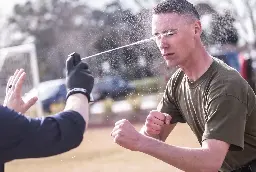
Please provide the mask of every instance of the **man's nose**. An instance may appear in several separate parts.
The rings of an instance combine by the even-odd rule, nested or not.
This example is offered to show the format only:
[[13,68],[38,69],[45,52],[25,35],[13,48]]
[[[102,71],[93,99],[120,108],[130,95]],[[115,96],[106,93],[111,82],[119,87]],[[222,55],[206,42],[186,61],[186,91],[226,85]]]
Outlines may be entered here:
[[157,40],[158,44],[158,47],[161,49],[167,48],[169,45],[167,40],[166,37],[162,36],[160,36]]

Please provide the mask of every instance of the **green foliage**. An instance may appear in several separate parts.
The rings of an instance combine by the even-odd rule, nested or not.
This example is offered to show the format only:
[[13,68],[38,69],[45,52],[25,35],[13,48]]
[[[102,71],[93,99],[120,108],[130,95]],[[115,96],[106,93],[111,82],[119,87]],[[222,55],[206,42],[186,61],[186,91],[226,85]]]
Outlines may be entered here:
[[112,113],[112,107],[114,102],[113,99],[109,98],[107,98],[103,101],[104,107],[104,112],[107,114]]
[[140,110],[141,110],[141,106],[142,100],[141,96],[139,96],[135,94],[132,95],[127,98],[127,100],[132,107],[132,110],[136,112]]
[[135,87],[136,89],[136,93],[141,94],[155,93],[159,91],[160,91],[163,86],[162,85],[161,79],[158,78],[160,77],[147,77],[149,78],[145,78],[140,80],[136,80],[132,81],[132,83]]

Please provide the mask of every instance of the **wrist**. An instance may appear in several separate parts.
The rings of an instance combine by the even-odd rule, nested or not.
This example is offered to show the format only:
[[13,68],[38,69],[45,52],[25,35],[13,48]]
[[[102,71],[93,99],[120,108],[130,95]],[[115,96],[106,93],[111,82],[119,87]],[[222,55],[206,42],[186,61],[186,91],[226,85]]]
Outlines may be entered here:
[[71,99],[69,100],[79,99],[83,101],[84,102],[89,102],[87,96],[81,93],[77,93],[73,94],[70,94],[72,95],[68,96],[67,100],[68,100]]
[[66,105],[64,111],[66,111],[70,110],[78,112],[83,118],[86,123],[86,127],[87,127],[89,120],[89,105],[87,97],[83,94],[79,93],[75,94],[73,94],[68,97],[66,103]]
[[144,124],[140,131],[140,133],[146,136],[150,136],[146,131],[146,126]]
[[140,152],[144,153],[145,152],[146,152],[148,148],[151,143],[152,139],[153,140],[155,139],[150,137],[151,136],[141,135],[140,141],[138,147],[137,151]]
[[146,131],[146,127],[144,124],[142,128],[140,131],[140,133],[144,135],[145,136],[153,138],[160,140],[160,135],[155,134],[157,135],[150,134]]
[[69,96],[76,94],[82,94],[88,98],[86,99],[90,102],[93,101],[92,98],[86,89],[82,88],[71,88],[73,89],[68,89],[68,92],[66,98],[67,100]]

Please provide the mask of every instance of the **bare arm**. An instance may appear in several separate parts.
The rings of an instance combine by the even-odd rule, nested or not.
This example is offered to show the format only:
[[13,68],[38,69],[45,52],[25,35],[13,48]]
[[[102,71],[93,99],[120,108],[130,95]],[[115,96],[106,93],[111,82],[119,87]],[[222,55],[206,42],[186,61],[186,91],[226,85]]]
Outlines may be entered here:
[[87,97],[82,94],[74,94],[68,97],[64,111],[72,110],[78,112],[83,118],[86,123],[86,128],[87,128],[89,120],[89,106]]
[[171,146],[164,143],[160,141],[153,139],[149,137],[146,137],[141,145],[144,145],[140,149],[141,152],[145,153],[165,162],[180,169],[184,171],[195,172],[217,172],[220,168],[225,158],[227,152],[229,148],[229,144],[221,141],[215,140],[208,140],[204,141],[201,148],[190,148]]
[[113,131],[110,133],[116,143],[123,147],[133,151],[138,151],[147,154],[178,168],[183,171],[190,172],[217,172],[221,167],[228,151],[230,146],[231,145],[226,142],[214,139],[207,139],[202,142],[202,148],[193,148],[181,147],[169,145],[163,142],[147,136],[145,136],[137,132],[136,130],[128,120],[121,120],[116,122]]

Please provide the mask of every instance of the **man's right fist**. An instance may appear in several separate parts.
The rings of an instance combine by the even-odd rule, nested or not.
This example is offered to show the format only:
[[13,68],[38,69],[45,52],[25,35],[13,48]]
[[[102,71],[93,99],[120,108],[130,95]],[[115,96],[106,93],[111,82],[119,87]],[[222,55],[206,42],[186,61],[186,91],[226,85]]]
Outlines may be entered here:
[[93,88],[94,82],[94,77],[92,76],[87,63],[82,61],[80,55],[77,53],[73,53],[69,55],[67,60],[66,63],[66,84],[68,92],[67,94],[67,98],[71,95],[77,93],[81,93],[87,96],[89,102],[90,100],[91,102],[90,95]]
[[151,111],[147,117],[146,120],[144,127],[144,131],[150,136],[152,136],[159,135],[161,131],[165,124],[169,125],[171,120],[171,116],[167,114],[159,112],[160,111]]

